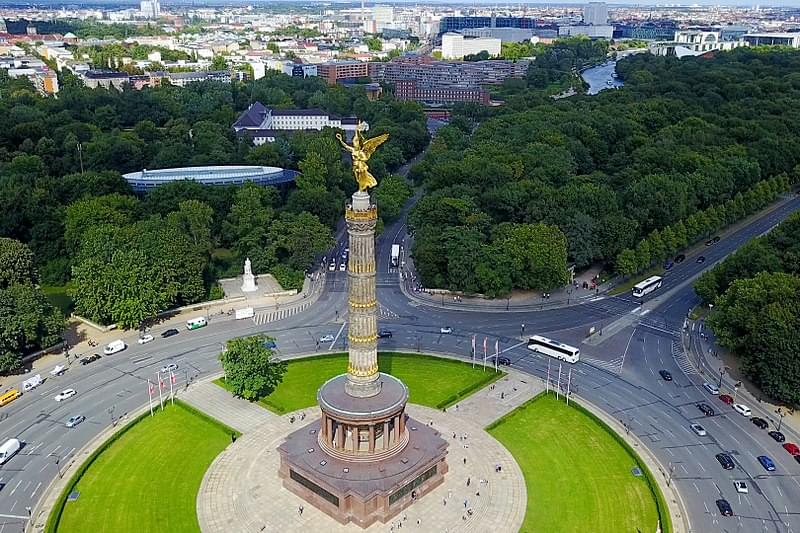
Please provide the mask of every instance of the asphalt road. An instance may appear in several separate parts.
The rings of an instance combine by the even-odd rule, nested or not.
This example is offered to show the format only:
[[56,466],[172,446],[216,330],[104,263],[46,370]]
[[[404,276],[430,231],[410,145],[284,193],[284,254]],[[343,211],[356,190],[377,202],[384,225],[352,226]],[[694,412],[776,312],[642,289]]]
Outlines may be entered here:
[[[698,265],[692,256],[666,274],[663,287],[640,302],[628,296],[597,299],[574,306],[534,312],[484,313],[437,309],[408,299],[399,286],[399,272],[388,264],[391,243],[405,244],[403,222],[388,225],[376,244],[381,327],[393,331],[392,339],[381,339],[381,349],[451,353],[470,359],[472,336],[489,339],[490,352],[496,339],[515,367],[543,378],[547,371],[548,359],[527,349],[521,338],[537,332],[582,347],[582,361],[572,367],[575,391],[629,426],[671,472],[689,512],[693,531],[800,532],[800,466],[761,430],[704,391],[701,379],[675,348],[688,309],[697,303],[690,280],[751,238],[768,230],[800,206],[800,198],[795,199],[702,251],[708,260]],[[42,386],[0,409],[0,439],[18,438],[25,443],[19,454],[0,467],[0,515],[0,533],[21,530],[28,505],[32,506],[69,458],[111,422],[147,403],[147,379],[154,381],[161,366],[176,362],[178,385],[219,371],[217,356],[227,339],[263,331],[276,337],[280,355],[339,351],[346,347],[346,272],[328,272],[326,287],[318,302],[307,310],[279,322],[258,326],[250,320],[236,321],[225,315],[211,316],[206,328],[163,339],[158,334],[167,327],[153,328],[156,340],[141,347],[133,334],[125,337],[129,349],[86,366],[74,363],[62,377],[49,377]],[[598,345],[580,344],[590,326],[606,328],[622,318],[631,322]],[[713,457],[722,450],[732,454],[737,468],[725,472]],[[721,517],[714,502],[722,496],[732,504],[735,517]],[[754,457],[768,454],[777,464],[776,472],[766,473]],[[76,388],[78,395],[58,404],[52,397],[65,388]],[[83,413],[88,420],[71,430],[64,426],[67,417]],[[715,417],[704,417],[694,404],[702,400],[715,408]],[[736,494],[732,480],[745,479],[751,489],[747,495]],[[688,427],[696,420],[708,429],[708,437],[697,437]],[[675,380],[666,383],[658,375],[658,369],[670,370]],[[329,333],[335,341],[317,344],[318,338]],[[800,436],[785,430],[789,441],[800,442]],[[452,326],[453,334],[441,335],[440,326]],[[581,453],[578,445],[568,453]]]

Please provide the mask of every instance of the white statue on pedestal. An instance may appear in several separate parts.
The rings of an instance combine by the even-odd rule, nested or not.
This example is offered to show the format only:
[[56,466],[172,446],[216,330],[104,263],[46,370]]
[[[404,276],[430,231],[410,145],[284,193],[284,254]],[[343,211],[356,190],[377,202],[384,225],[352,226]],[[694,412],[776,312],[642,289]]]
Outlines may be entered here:
[[257,287],[255,281],[255,277],[252,272],[251,267],[251,261],[247,257],[244,266],[243,284],[241,288],[242,292],[253,292],[257,290]]

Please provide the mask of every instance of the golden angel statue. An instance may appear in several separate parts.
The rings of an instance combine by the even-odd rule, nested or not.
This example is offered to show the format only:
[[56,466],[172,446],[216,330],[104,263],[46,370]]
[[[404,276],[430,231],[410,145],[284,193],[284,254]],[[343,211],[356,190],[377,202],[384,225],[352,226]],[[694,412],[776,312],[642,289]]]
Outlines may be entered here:
[[341,135],[337,133],[336,136],[339,141],[346,150],[351,153],[353,164],[353,172],[359,187],[359,191],[364,191],[377,185],[377,181],[373,175],[369,172],[367,162],[378,147],[388,139],[389,134],[383,134],[373,138],[368,139],[364,139],[361,132],[363,127],[360,121],[353,137],[352,146],[345,143]]

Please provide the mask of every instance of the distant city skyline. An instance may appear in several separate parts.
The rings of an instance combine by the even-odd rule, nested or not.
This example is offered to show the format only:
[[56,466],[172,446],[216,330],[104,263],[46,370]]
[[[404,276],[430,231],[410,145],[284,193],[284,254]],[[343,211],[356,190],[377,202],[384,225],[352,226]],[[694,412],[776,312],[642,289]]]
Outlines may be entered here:
[[[645,6],[661,8],[698,7],[720,6],[725,7],[788,8],[794,7],[800,9],[800,0],[772,0],[764,4],[743,0],[722,1],[716,0],[699,0],[688,3],[667,3],[643,0],[632,0],[628,2],[624,1],[607,2],[610,9],[617,7]],[[449,0],[430,0],[421,2],[417,0],[369,1],[365,4],[371,6],[377,4],[448,6],[452,7],[467,6],[477,6],[494,7],[498,9],[513,9],[523,5],[562,7],[582,7],[590,2],[550,2],[542,0],[526,0],[510,3],[489,2],[484,0],[464,0],[460,2],[453,2]],[[360,7],[361,1],[343,0],[281,0],[277,1],[267,0],[170,0],[163,3],[163,7],[190,5],[196,7],[207,6],[243,6],[252,5],[256,7],[275,5],[328,5],[333,4],[338,6],[349,5]],[[7,7],[17,8],[21,7],[52,6],[76,7],[85,6],[113,8],[119,6],[139,6],[139,0],[121,0],[113,2],[106,0],[83,0],[77,1],[51,0],[23,1],[6,0],[0,3],[0,8]]]

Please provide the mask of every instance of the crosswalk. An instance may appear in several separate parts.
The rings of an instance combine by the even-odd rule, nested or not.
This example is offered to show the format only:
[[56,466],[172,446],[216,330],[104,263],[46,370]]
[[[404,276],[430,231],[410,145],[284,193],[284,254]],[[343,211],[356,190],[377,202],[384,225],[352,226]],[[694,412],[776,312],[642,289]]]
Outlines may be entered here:
[[671,348],[673,358],[680,369],[687,375],[698,374],[697,370],[691,362],[681,343],[673,340]]
[[600,368],[618,375],[621,371],[624,359],[623,355],[608,361],[584,357],[581,357],[581,361],[586,363],[592,366]]
[[379,304],[378,311],[378,318],[386,320],[387,319],[394,319],[399,318],[398,314],[390,310]]
[[305,302],[298,306],[294,306],[261,312],[256,313],[253,318],[254,323],[257,325],[262,325],[284,319],[294,315],[306,309],[310,304],[310,302]]

